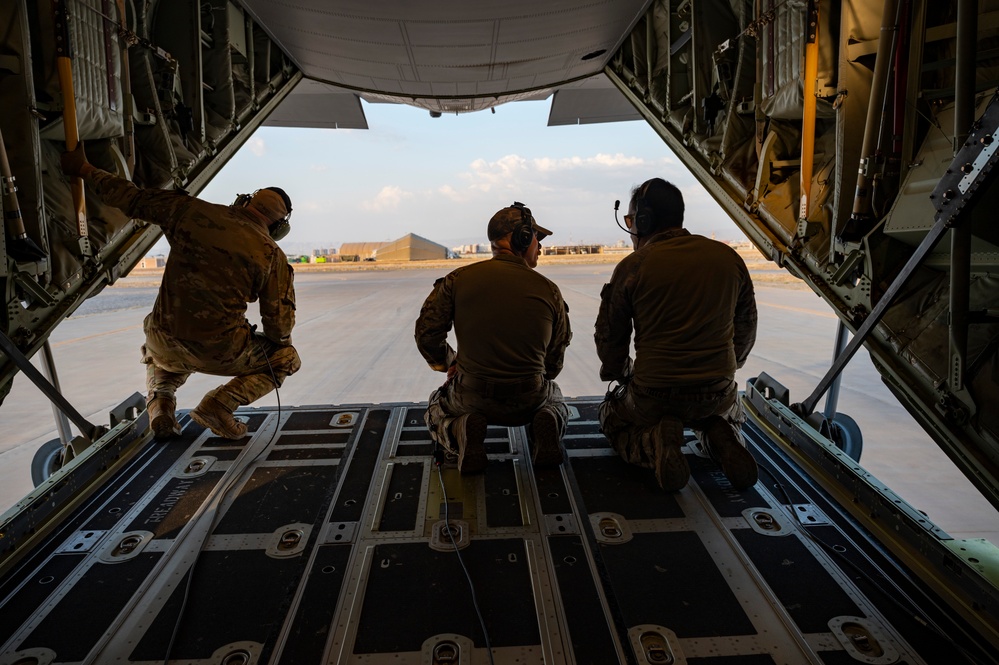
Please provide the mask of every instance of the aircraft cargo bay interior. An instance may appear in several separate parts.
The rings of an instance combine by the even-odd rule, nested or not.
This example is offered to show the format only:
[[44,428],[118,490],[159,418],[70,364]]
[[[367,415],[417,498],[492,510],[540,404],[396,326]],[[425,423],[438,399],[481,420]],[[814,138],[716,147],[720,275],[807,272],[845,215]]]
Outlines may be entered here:
[[[869,355],[880,381],[959,473],[995,508],[999,508],[999,233],[991,212],[998,191],[999,3],[994,0],[570,0],[523,2],[317,2],[307,0],[11,0],[0,5],[0,176],[5,235],[0,243],[0,423],[5,401],[28,382],[52,403],[59,436],[34,454],[34,489],[0,517],[0,665],[57,663],[999,663],[999,548],[985,539],[953,537],[863,467],[861,433],[834,405],[843,369],[858,353]],[[194,409],[176,409],[173,390],[188,377],[155,359],[154,334],[148,327],[149,397],[124,385],[99,423],[85,416],[62,394],[50,337],[80,307],[128,276],[163,238],[188,244],[173,269],[211,249],[186,231],[173,233],[190,202],[263,126],[366,131],[371,104],[405,104],[431,116],[489,113],[504,104],[549,103],[548,125],[643,122],[773,268],[810,288],[840,327],[832,357],[809,394],[792,394],[767,367],[737,388],[746,445],[723,453],[707,419],[661,419],[644,441],[653,443],[653,472],[626,462],[599,397],[569,396],[564,411],[523,425],[464,416],[453,431],[461,454],[434,443],[435,399],[409,402],[310,394],[308,403],[254,405],[260,386],[246,382],[243,401],[211,390]],[[253,260],[269,266],[259,331],[243,319],[249,354],[265,358],[264,394],[310,361],[290,347],[291,271],[281,249],[293,202],[282,189],[251,189],[231,207],[189,204],[209,232],[211,213],[257,223],[227,249],[247,273]],[[490,222],[489,241],[533,269],[550,231],[516,202]],[[622,231],[642,250],[653,195],[648,182],[624,202]],[[477,380],[469,371],[454,380],[511,403],[536,388],[532,379],[504,384]],[[384,246],[449,257],[420,227]],[[433,355],[423,341],[418,352],[449,386],[458,361]],[[181,274],[186,299],[232,285]],[[154,307],[168,321],[179,310],[174,295]],[[592,344],[592,328],[576,329],[573,344]],[[412,335],[412,316],[385,324]],[[161,194],[177,214],[143,203]]]

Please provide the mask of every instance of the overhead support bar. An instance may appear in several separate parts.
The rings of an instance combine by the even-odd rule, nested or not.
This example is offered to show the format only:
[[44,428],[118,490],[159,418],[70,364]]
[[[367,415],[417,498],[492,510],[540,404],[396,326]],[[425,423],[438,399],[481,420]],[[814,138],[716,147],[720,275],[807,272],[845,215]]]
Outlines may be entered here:
[[[42,356],[44,373],[51,384],[57,393],[61,394],[61,388],[59,382],[55,364],[54,356],[48,339],[46,339],[42,348]],[[69,419],[65,413],[61,410],[57,404],[53,401],[52,406],[53,413],[59,438],[63,446],[69,445],[73,437],[69,425]]]
[[[949,302],[950,310],[949,333],[949,364],[948,381],[951,392],[955,394],[963,394],[965,389],[965,372],[967,358],[970,294],[972,234],[970,220],[966,219],[955,224],[951,239]],[[954,151],[956,156],[966,141],[974,119],[977,37],[977,0],[959,0],[957,19],[957,48],[955,72],[955,106]],[[989,135],[989,141],[996,140]]]
[[970,128],[974,120],[976,76],[978,1],[974,0],[958,0],[956,57],[955,72],[955,99],[954,154],[956,155],[967,139]]
[[[128,42],[122,38],[120,48],[122,72],[121,76],[123,100],[123,110],[125,141],[125,160],[130,178],[134,172],[135,164],[134,114],[134,101],[131,89],[130,63]],[[125,4],[125,0],[116,0],[118,11],[119,26],[128,25]]]
[[871,92],[863,138],[859,170],[851,219],[852,235],[863,235],[860,229],[871,214],[871,189],[873,185],[874,165],[877,159],[876,149],[883,127],[883,117],[885,101],[888,91],[888,79],[891,61],[894,54],[894,39],[896,35],[897,13],[898,0],[886,0],[883,6],[882,23],[871,87]]
[[692,28],[688,28],[688,30],[682,33],[678,39],[670,45],[670,55],[675,56],[690,40],[692,36]]
[[[836,415],[838,407],[838,400],[842,376],[841,372],[833,380],[829,388],[823,413],[827,420],[831,420]],[[846,348],[849,330],[843,321],[839,319],[837,329],[833,357],[834,361]]]
[[2,134],[0,131],[0,196],[3,202],[4,229],[9,239],[10,245],[7,252],[17,261],[39,261],[46,257],[46,253],[27,234],[16,193],[17,189]]
[[654,8],[650,7],[645,16],[646,26],[646,72],[647,76],[646,87],[647,94],[651,96],[653,78],[656,59],[656,45],[654,25]]

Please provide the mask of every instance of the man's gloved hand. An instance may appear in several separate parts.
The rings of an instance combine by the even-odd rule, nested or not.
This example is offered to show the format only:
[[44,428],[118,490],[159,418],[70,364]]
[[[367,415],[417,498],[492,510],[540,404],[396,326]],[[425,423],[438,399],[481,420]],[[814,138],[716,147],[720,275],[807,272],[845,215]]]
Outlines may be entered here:
[[72,151],[63,152],[61,156],[61,167],[64,174],[73,177],[85,177],[94,167],[88,162],[82,142],[78,142],[77,147]]

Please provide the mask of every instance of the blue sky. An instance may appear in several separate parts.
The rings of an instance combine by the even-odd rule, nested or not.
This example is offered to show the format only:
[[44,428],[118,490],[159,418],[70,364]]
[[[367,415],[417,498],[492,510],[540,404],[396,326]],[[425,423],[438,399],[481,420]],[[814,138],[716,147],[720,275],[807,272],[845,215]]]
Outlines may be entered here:
[[485,228],[493,212],[517,200],[529,206],[540,223],[555,232],[548,244],[613,243],[629,236],[614,225],[613,202],[619,198],[625,210],[631,187],[657,175],[672,181],[682,189],[687,204],[686,225],[692,232],[728,240],[744,240],[744,236],[644,121],[556,127],[547,127],[549,101],[508,103],[490,111],[431,118],[427,111],[400,105],[363,103],[369,130],[260,128],[200,195],[219,204],[233,201],[235,194],[273,185],[284,187],[293,200],[292,232],[281,244],[289,252],[304,253],[317,246],[339,247],[342,242],[390,241],[411,232],[448,246],[486,241]]

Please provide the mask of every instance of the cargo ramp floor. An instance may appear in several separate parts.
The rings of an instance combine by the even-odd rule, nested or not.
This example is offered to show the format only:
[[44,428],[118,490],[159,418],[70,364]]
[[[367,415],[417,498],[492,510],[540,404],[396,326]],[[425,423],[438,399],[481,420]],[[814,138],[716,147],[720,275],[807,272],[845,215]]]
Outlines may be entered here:
[[[622,463],[598,430],[596,398],[570,400],[572,415],[565,440],[568,462],[556,469],[533,469],[524,428],[489,427],[486,444],[490,461],[484,473],[462,477],[452,462],[437,463],[423,418],[425,403],[242,409],[250,432],[240,442],[217,438],[184,415],[182,435],[164,443],[150,441],[143,414],[121,432],[122,443],[91,463],[109,469],[98,483],[53,520],[62,494],[72,491],[73,475],[56,475],[7,518],[6,550],[19,550],[0,578],[0,664],[57,663],[315,663],[550,663],[843,664],[991,662],[995,651],[793,462],[754,421],[746,424],[745,433],[760,464],[760,483],[746,492],[734,492],[715,463],[701,453],[690,430],[684,450],[692,470],[691,483],[678,493],[659,490],[651,472]],[[50,525],[30,538],[31,522],[44,515]]]

